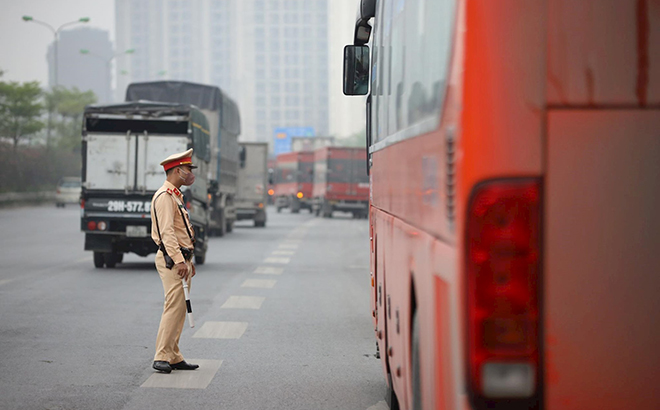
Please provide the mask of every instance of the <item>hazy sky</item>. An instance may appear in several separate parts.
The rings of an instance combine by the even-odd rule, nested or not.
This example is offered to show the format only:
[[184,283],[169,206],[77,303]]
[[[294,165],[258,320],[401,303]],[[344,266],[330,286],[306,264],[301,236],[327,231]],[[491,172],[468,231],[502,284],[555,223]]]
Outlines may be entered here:
[[46,59],[47,48],[54,38],[51,31],[45,27],[31,22],[23,22],[22,16],[27,15],[47,23],[57,29],[60,25],[76,20],[81,17],[88,17],[92,20],[84,26],[106,30],[110,32],[110,39],[114,42],[114,0],[0,0],[0,68],[5,72],[3,80],[18,81],[40,81],[43,86],[47,85],[48,77],[48,69]]

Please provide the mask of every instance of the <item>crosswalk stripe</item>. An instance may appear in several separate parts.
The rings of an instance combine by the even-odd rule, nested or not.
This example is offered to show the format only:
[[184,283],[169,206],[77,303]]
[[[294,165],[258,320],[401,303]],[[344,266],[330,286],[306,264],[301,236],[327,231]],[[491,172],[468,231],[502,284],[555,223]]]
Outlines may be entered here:
[[197,331],[193,336],[193,338],[222,339],[239,339],[245,332],[248,326],[248,322],[226,322],[206,321]]
[[242,296],[230,296],[226,302],[220,308],[237,309],[260,309],[266,297]]

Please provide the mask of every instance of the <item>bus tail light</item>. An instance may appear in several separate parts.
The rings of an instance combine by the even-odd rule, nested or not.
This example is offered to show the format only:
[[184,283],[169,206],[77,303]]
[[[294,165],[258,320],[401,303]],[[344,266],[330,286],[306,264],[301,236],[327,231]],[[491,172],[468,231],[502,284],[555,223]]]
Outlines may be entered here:
[[87,229],[91,231],[96,230],[97,226],[97,223],[94,221],[89,221],[87,224]]
[[466,255],[467,291],[468,371],[471,396],[488,407],[502,399],[527,401],[531,408],[537,403],[540,391],[539,344],[540,310],[539,302],[540,268],[541,192],[540,181],[533,179],[488,182],[478,187],[471,200],[467,216]]
[[105,221],[101,221],[97,223],[97,229],[101,231],[106,231],[108,227],[108,225]]
[[298,192],[297,194],[297,198],[302,199],[304,196],[305,195],[301,192]]

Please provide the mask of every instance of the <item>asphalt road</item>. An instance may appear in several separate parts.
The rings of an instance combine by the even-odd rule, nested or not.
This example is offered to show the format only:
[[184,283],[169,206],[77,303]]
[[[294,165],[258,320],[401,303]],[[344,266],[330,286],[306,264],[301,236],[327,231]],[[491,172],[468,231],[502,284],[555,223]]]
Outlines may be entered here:
[[195,372],[176,371],[169,375],[157,374],[151,369],[155,340],[163,302],[163,290],[151,256],[144,258],[128,254],[116,269],[94,269],[91,252],[83,251],[83,235],[79,230],[79,210],[74,205],[61,210],[48,206],[0,210],[0,229],[3,235],[0,257],[0,409],[228,409],[232,410],[289,409],[314,410],[327,409],[368,410],[384,409],[385,386],[379,360],[374,357],[375,345],[369,309],[368,222],[338,215],[331,220],[315,218],[305,212],[295,215],[270,211],[266,229],[253,228],[250,223],[240,223],[228,237],[211,239],[206,264],[199,267],[190,292],[196,324],[194,330],[185,325],[180,345],[186,360],[202,366]]

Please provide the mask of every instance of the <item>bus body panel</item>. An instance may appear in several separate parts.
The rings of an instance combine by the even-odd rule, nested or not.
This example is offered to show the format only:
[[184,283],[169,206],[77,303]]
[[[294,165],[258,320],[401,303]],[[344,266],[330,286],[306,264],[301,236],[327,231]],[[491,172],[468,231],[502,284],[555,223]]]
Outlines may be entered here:
[[660,336],[658,321],[660,317],[660,269],[658,263],[660,235],[660,110],[629,110],[553,111],[549,112],[548,167],[546,180],[545,279],[547,409],[648,409],[657,407],[660,397],[657,381],[660,376],[660,353],[657,347]]
[[660,55],[657,51],[660,46],[660,4],[656,1],[585,0],[579,2],[572,0],[553,0],[548,2],[548,65],[547,69],[548,103],[555,106],[570,105],[586,106],[603,105],[610,106],[660,104],[660,79],[657,75],[660,64]]
[[[422,409],[474,409],[475,401],[468,393],[466,319],[466,219],[470,196],[485,182],[533,178],[540,183],[542,204],[540,335],[540,393],[536,407],[545,409],[612,408],[653,409],[659,398],[654,385],[660,364],[651,342],[660,339],[653,321],[658,319],[658,278],[648,250],[660,247],[658,219],[659,139],[652,135],[660,126],[659,111],[646,108],[660,98],[660,6],[654,1],[544,0],[458,1],[451,65],[444,102],[435,127],[411,134],[397,129],[402,114],[392,107],[400,88],[405,103],[411,83],[398,86],[395,74],[402,44],[395,27],[409,8],[417,7],[418,1],[399,2],[386,0],[378,3],[370,47],[372,60],[371,87],[371,159],[372,297],[377,339],[385,374],[390,377],[401,408],[412,409],[411,326],[415,307],[420,320]],[[603,200],[617,204],[608,209]]]

